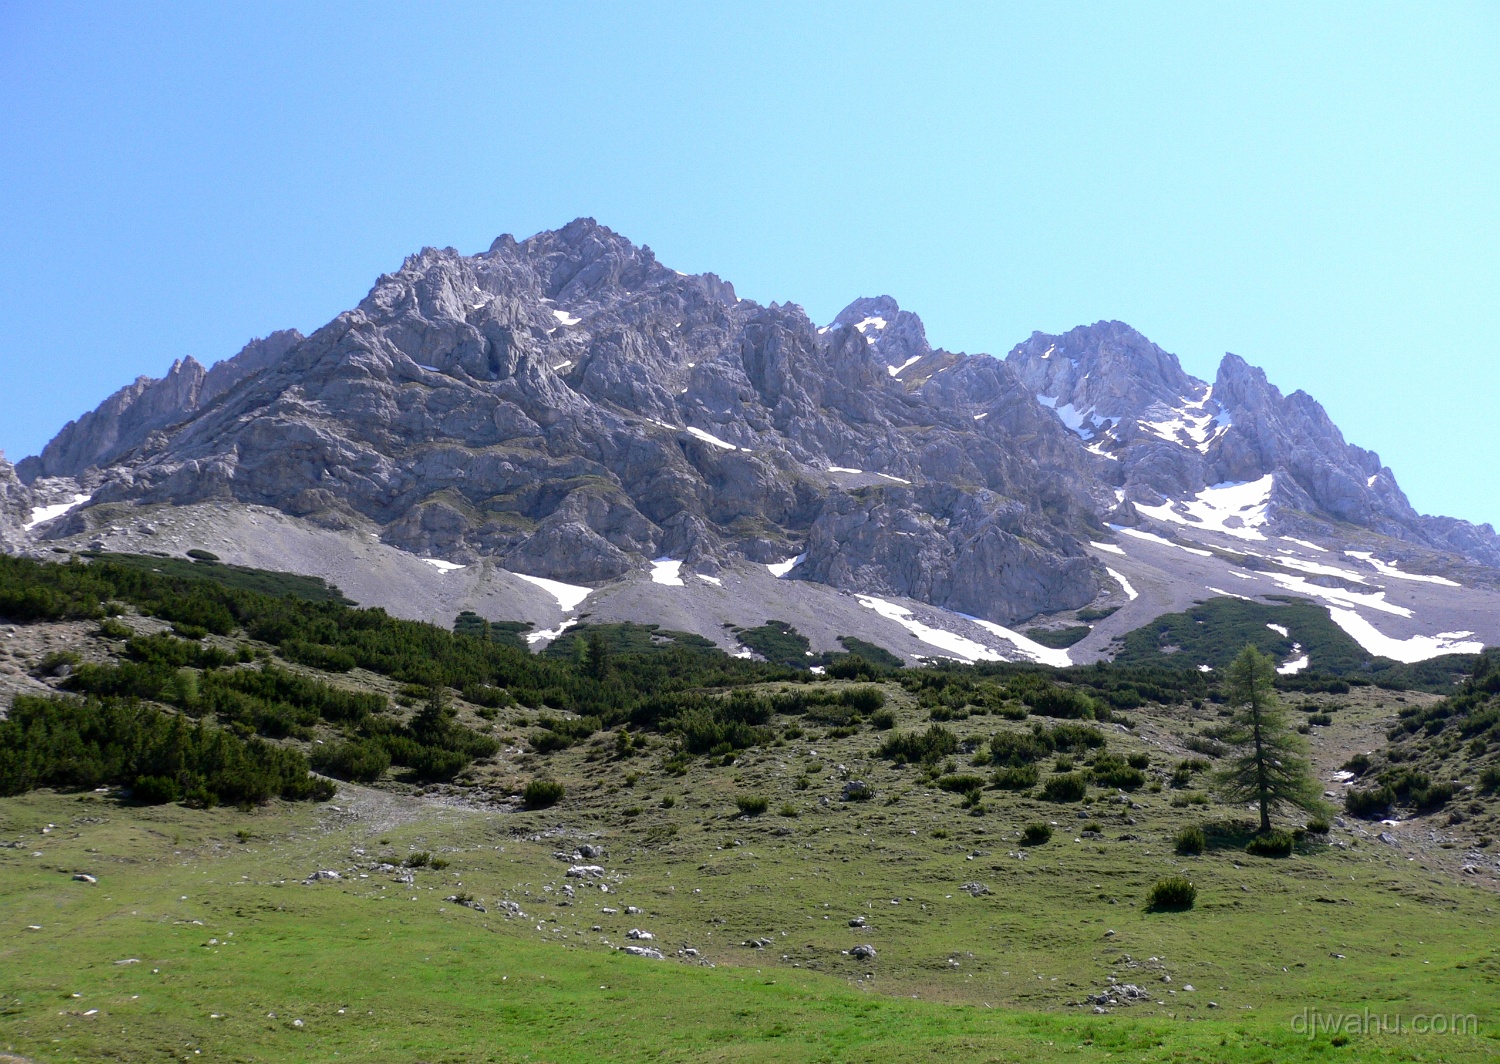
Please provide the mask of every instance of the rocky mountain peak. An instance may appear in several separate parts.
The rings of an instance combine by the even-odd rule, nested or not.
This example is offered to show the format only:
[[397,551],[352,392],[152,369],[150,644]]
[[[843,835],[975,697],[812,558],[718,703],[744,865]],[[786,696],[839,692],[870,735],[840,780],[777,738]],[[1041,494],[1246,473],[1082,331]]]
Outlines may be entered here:
[[143,377],[70,425],[21,471],[22,478],[88,476],[92,499],[55,527],[86,528],[90,505],[256,505],[456,565],[488,560],[515,573],[594,585],[646,572],[663,556],[707,577],[734,565],[800,562],[781,575],[863,594],[905,596],[1000,623],[1087,604],[1100,592],[1103,570],[1086,549],[1108,520],[1198,521],[1194,499],[1223,482],[1265,483],[1253,514],[1225,517],[1223,527],[1246,528],[1250,520],[1300,529],[1338,522],[1500,563],[1492,532],[1415,516],[1377,455],[1348,445],[1317,403],[1300,392],[1283,397],[1256,368],[1227,355],[1212,388],[1184,372],[1177,358],[1120,321],[1103,321],[1058,335],[1036,333],[1002,360],[931,349],[921,319],[887,295],[856,299],[820,330],[795,303],[758,305],[712,274],[686,276],[659,264],[653,252],[586,218],[521,241],[503,235],[478,256],[428,247],[379,279],[363,302],[306,338],[291,330],[261,339],[209,370],[186,359],[159,381]]
[[824,332],[847,327],[859,333],[873,348],[884,363],[899,375],[901,370],[932,353],[922,320],[914,313],[902,310],[896,300],[887,294],[875,297],[864,297],[854,300],[837,315]]

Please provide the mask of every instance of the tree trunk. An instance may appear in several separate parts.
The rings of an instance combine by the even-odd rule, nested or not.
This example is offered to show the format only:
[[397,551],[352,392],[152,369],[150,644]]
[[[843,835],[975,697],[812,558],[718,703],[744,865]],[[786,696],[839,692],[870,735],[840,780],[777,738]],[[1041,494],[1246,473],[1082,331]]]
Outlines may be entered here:
[[1255,752],[1258,796],[1260,819],[1260,833],[1268,833],[1271,828],[1268,801],[1268,784],[1263,735],[1262,709],[1259,692],[1252,693],[1251,706]]

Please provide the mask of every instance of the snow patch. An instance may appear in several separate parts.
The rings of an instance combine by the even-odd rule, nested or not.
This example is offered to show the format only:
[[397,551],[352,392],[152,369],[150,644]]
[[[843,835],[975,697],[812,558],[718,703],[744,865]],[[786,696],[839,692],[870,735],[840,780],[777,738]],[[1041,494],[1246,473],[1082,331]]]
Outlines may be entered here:
[[1163,412],[1156,421],[1140,420],[1140,425],[1168,442],[1184,444],[1184,436],[1199,453],[1206,453],[1210,445],[1232,426],[1232,419],[1226,410],[1210,415],[1207,410],[1213,390],[1210,386],[1201,400],[1170,409],[1163,404],[1153,404],[1153,409]]
[[1282,536],[1281,539],[1320,553],[1327,553],[1328,549],[1311,542],[1287,536]]
[[566,311],[554,309],[552,312],[555,318],[564,326],[572,326],[578,324],[582,319],[571,315]]
[[1365,561],[1384,576],[1416,582],[1431,583],[1451,587],[1461,587],[1460,583],[1441,577],[1432,575],[1407,573],[1399,569],[1394,562],[1384,562],[1374,557],[1372,553],[1346,550],[1345,555]]
[[578,623],[576,618],[570,618],[565,620],[556,628],[527,633],[525,637],[528,645],[534,645],[545,640],[549,642],[554,640],[570,627]]
[[1016,648],[1036,662],[1060,668],[1069,667],[1072,663],[1066,650],[1046,647],[1022,635],[996,623],[975,617],[967,617],[972,621],[989,631],[1013,643]]
[[587,587],[567,584],[559,581],[522,574],[514,573],[518,578],[542,589],[553,595],[563,612],[572,612],[594,590]]
[[1398,639],[1383,634],[1353,609],[1329,608],[1334,622],[1370,653],[1409,664],[1448,654],[1477,654],[1483,650],[1484,643],[1475,641],[1464,641],[1472,632],[1448,632],[1430,636],[1417,635],[1406,639]]
[[910,485],[912,481],[889,474],[881,472],[876,474],[876,475],[889,480],[906,485]]
[[829,466],[827,471],[831,472],[853,474],[859,474],[863,472],[862,470],[847,467]]
[[1125,556],[1126,552],[1118,545],[1094,541],[1090,541],[1090,545],[1100,550],[1119,555]]
[[1106,571],[1110,577],[1114,579],[1121,587],[1125,592],[1129,601],[1132,601],[1139,597],[1138,593],[1124,576],[1118,572],[1110,568],[1106,567]]
[[1272,623],[1268,623],[1266,627],[1282,636],[1284,638],[1289,638],[1289,632],[1287,628],[1281,625]]
[[92,495],[80,494],[74,494],[72,501],[53,504],[32,509],[23,528],[28,531],[44,523],[61,516],[78,506],[90,501]]
[[855,595],[861,605],[876,611],[880,615],[901,625],[921,641],[970,661],[982,660],[995,661],[1003,660],[999,654],[980,643],[957,634],[929,626],[915,619],[910,610],[874,596]]
[[556,372],[561,372],[571,367],[573,364],[573,360],[566,360],[551,368]]
[[1258,480],[1249,482],[1226,482],[1209,487],[1198,493],[1193,499],[1153,506],[1135,503],[1137,510],[1159,520],[1218,532],[1246,540],[1265,540],[1266,536],[1257,529],[1267,521],[1267,509],[1273,485],[1273,475],[1268,474]]
[[1199,664],[1197,667],[1198,671],[1202,673],[1210,673],[1214,671],[1212,666],[1205,664]]
[[988,416],[988,412],[973,415],[973,420],[982,420]]
[[910,358],[899,366],[893,365],[888,366],[888,372],[891,377],[896,377],[907,368],[919,360],[922,356],[918,355]]
[[720,578],[702,574],[694,574],[702,581],[718,587],[723,587],[723,582]]
[[1302,559],[1286,553],[1280,553],[1275,557],[1268,559],[1284,566],[1315,575],[1333,576],[1357,583],[1366,583],[1365,577],[1357,572]]
[[775,577],[780,578],[784,577],[794,568],[805,560],[807,554],[803,553],[779,563],[767,564],[767,568]]
[[1363,607],[1407,618],[1412,616],[1412,610],[1386,602],[1384,590],[1368,593],[1353,592],[1340,588],[1329,588],[1311,583],[1304,578],[1271,572],[1270,577],[1281,589],[1317,598],[1345,607]]
[[1163,537],[1144,531],[1124,526],[1108,525],[1110,529],[1117,533],[1122,533],[1136,538],[1179,549],[1198,556],[1212,557],[1211,551],[1191,547],[1168,540]]
[[1305,653],[1298,657],[1277,667],[1276,672],[1281,675],[1293,675],[1302,671],[1309,665],[1309,656]]
[[679,571],[683,560],[674,560],[666,558],[660,558],[652,561],[651,579],[654,583],[671,586],[685,586]]
[[465,569],[465,565],[450,562],[445,560],[433,558],[422,558],[421,560],[437,569],[442,573]]
[[719,438],[703,430],[689,426],[684,430],[697,438],[718,447],[732,451],[738,449],[735,445]]
[[888,324],[886,320],[877,316],[872,316],[864,319],[854,325],[854,328],[864,334],[866,334],[868,329],[872,328],[877,331],[883,330]]

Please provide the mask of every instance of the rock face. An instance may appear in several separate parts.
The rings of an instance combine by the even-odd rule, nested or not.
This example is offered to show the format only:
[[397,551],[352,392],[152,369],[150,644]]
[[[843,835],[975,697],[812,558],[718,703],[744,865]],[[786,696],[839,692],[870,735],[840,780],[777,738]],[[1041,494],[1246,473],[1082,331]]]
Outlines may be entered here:
[[30,493],[27,488],[20,480],[10,462],[0,453],[0,550],[13,551],[23,546],[26,540],[24,528],[32,508]]
[[1284,398],[1259,371],[1228,355],[1212,387],[1185,374],[1175,358],[1121,323],[1103,322],[1059,336],[1034,335],[1003,360],[931,348],[921,320],[887,296],[857,300],[821,329],[795,304],[756,305],[713,274],[685,276],[591,219],[521,241],[503,235],[482,255],[427,248],[378,281],[365,300],[311,335],[278,332],[208,370],[188,358],[158,381],[143,377],[70,425],[18,470],[23,481],[92,495],[47,535],[82,534],[90,505],[217,502],[269,507],[332,529],[358,530],[409,552],[465,564],[487,558],[514,572],[596,586],[669,558],[706,577],[733,563],[793,563],[785,578],[916,600],[1002,624],[1093,602],[1106,577],[1083,543],[1106,535],[1104,521],[1198,520],[1173,509],[1216,483],[1268,479],[1261,519],[1291,531],[1346,524],[1500,565],[1491,529],[1416,515],[1376,455],[1348,445],[1317,404],[1300,392]]
[[504,236],[481,256],[427,249],[381,280],[359,306],[214,392],[212,372],[182,362],[162,381],[141,380],[67,428],[28,469],[35,473],[96,477],[92,502],[195,502],[217,498],[264,505],[333,526],[368,528],[403,549],[460,562],[493,557],[513,571],[579,583],[605,582],[666,555],[704,572],[733,559],[770,563],[805,554],[790,576],[864,592],[906,595],[1001,622],[1091,601],[1099,584],[1078,537],[1098,532],[1090,459],[1004,364],[986,356],[946,356],[952,368],[920,383],[892,375],[888,358],[929,354],[920,321],[883,298],[889,330],[872,330],[868,314],[819,330],[796,305],[754,305],[714,275],[682,276],[590,219],[520,242]]
[[134,452],[148,451],[162,446],[167,438],[162,432],[198,412],[241,381],[276,363],[303,336],[295,330],[282,330],[252,341],[237,355],[206,369],[192,357],[175,362],[162,380],[143,376],[108,397],[99,407],[70,423],[36,456],[21,461],[18,474],[29,483],[40,477],[81,478],[90,468],[102,468]]

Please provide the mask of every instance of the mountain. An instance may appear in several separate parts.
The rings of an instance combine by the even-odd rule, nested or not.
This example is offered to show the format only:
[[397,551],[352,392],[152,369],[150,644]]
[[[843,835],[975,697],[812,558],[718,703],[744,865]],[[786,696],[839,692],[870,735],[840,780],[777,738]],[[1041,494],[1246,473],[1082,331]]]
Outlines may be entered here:
[[[1227,355],[1212,387],[1185,374],[1177,359],[1120,322],[1102,322],[1055,337],[1037,333],[1002,359],[931,348],[921,319],[888,296],[856,300],[821,328],[796,304],[756,305],[714,274],[684,276],[592,219],[519,241],[504,235],[478,256],[427,248],[381,279],[359,305],[311,334],[276,332],[208,370],[186,358],[161,379],[138,378],[16,468],[34,505],[52,507],[31,533],[59,546],[172,551],[204,545],[228,558],[327,576],[361,601],[447,622],[459,606],[551,626],[588,614],[669,623],[736,645],[726,626],[792,620],[824,650],[842,634],[869,638],[902,652],[1070,660],[1004,626],[1077,627],[1079,609],[1096,619],[1072,660],[1104,656],[1123,631],[1234,582],[1224,568],[1301,580],[1283,591],[1334,584],[1342,595],[1372,594],[1405,565],[1431,603],[1406,613],[1391,639],[1431,638],[1438,615],[1455,617],[1444,646],[1461,646],[1491,608],[1500,547],[1492,528],[1415,514],[1378,456],[1348,444],[1315,401],[1299,392],[1283,397],[1257,369]],[[1307,560],[1333,549],[1367,556],[1336,566]]]

